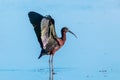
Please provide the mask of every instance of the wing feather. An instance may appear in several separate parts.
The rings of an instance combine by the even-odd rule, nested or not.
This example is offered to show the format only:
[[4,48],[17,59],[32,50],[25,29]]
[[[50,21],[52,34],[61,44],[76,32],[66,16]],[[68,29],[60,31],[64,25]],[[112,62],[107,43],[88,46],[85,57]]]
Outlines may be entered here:
[[40,14],[32,11],[28,13],[28,16],[30,21],[34,28],[34,30],[36,34],[36,35],[42,49],[43,45],[41,39],[41,33],[40,35],[41,31],[41,26],[40,28],[41,21],[43,17],[41,14]]
[[34,29],[35,32],[37,37],[42,49],[46,50],[48,52],[52,51],[58,44],[57,40],[56,39],[57,37],[55,29],[54,18],[53,20],[51,16],[47,16],[45,17],[38,13],[32,11],[28,13],[29,18],[32,25],[33,25]]
[[47,50],[48,52],[52,50],[57,44],[56,38],[57,38],[56,32],[55,31],[54,22],[51,22],[54,20],[51,20],[52,18],[51,19],[46,17],[42,19],[41,24],[41,38],[43,45],[43,49]]

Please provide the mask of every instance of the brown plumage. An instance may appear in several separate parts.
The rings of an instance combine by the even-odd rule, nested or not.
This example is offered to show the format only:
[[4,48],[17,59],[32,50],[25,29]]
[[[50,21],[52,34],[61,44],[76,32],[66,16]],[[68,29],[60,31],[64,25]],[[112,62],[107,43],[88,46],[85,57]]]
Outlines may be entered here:
[[28,15],[31,23],[34,27],[34,30],[35,32],[41,47],[41,52],[39,57],[37,58],[40,58],[44,55],[51,55],[49,62],[52,61],[52,65],[53,63],[53,56],[57,50],[59,50],[64,44],[66,40],[66,32],[70,32],[71,33],[76,37],[77,36],[66,27],[63,27],[61,30],[61,35],[62,35],[61,37],[57,37],[55,29],[55,24],[54,20],[50,15],[44,16],[41,15],[37,13],[32,11],[33,12],[29,12]]

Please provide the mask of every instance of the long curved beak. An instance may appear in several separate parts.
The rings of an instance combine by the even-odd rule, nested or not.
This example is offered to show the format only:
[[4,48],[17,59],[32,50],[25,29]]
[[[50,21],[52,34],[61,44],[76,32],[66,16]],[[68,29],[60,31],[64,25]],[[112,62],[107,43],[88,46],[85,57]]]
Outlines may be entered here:
[[72,31],[68,30],[68,32],[69,32],[75,36],[77,39],[77,37]]

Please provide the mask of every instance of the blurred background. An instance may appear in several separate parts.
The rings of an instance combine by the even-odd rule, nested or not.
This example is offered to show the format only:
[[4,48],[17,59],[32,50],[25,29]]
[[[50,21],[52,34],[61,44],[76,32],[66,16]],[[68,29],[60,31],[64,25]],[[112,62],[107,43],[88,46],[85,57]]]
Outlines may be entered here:
[[0,80],[48,80],[49,73],[48,70],[48,62],[49,56],[43,56],[39,61],[38,59],[41,49],[37,40],[33,27],[30,22],[28,16],[28,12],[33,11],[37,12],[43,15],[50,15],[54,18],[55,22],[56,31],[58,36],[61,37],[61,33],[60,32],[62,27],[66,26],[78,36],[78,40],[71,34],[67,33],[67,40],[64,46],[58,51],[56,53],[54,57],[54,64],[55,70],[57,74],[54,76],[54,80],[82,80],[120,80],[119,73],[120,75],[120,63],[119,65],[120,59],[120,21],[120,1],[118,0],[62,0],[58,0],[60,1],[54,0],[0,0]]

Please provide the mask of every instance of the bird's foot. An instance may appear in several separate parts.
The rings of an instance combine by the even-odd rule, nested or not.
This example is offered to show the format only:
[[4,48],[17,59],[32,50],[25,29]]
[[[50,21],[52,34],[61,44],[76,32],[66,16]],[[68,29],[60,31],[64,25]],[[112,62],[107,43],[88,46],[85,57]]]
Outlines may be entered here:
[[52,75],[55,75],[57,73],[53,72],[52,71]]
[[55,70],[52,70],[52,74],[54,75],[57,74],[53,71]]

